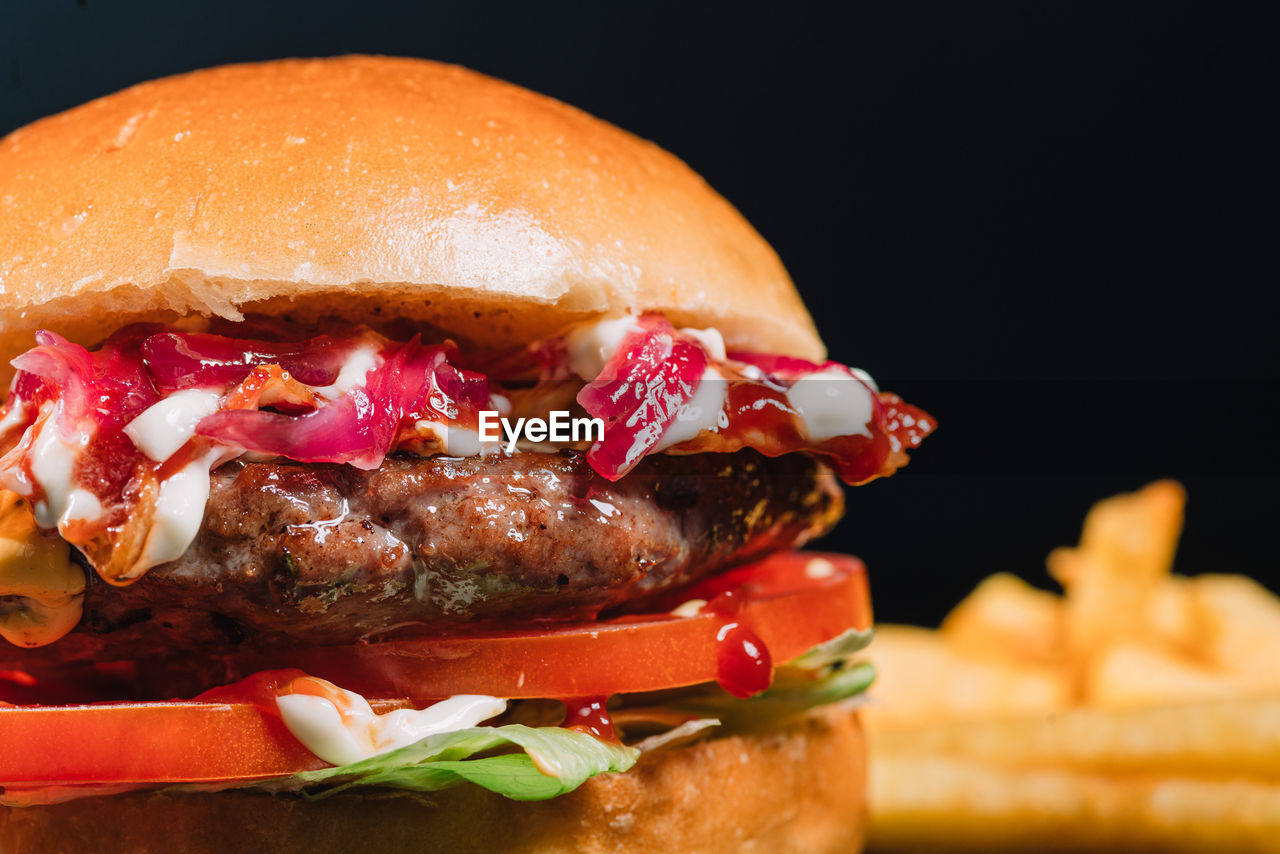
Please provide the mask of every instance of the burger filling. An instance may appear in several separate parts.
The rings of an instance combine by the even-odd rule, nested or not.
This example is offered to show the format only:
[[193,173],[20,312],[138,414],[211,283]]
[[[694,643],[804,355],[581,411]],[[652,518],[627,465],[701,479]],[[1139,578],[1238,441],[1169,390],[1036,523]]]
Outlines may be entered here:
[[[605,319],[508,352],[476,349],[422,333],[396,336],[337,321],[307,327],[279,320],[129,326],[90,350],[45,331],[22,357],[0,417],[0,484],[25,528],[0,547],[0,632],[15,645],[0,660],[0,699],[164,699],[243,679],[204,700],[247,704],[285,726],[311,753],[291,774],[259,772],[253,784],[288,789],[376,784],[428,790],[468,779],[514,797],[550,797],[597,773],[629,767],[643,744],[654,749],[727,721],[794,712],[860,693],[871,676],[850,659],[868,635],[851,629],[859,567],[776,557],[827,531],[843,511],[838,479],[854,485],[893,473],[933,428],[933,420],[852,368],[768,354],[728,351],[716,330],[678,329],[658,314]],[[570,661],[614,643],[613,665],[548,681],[515,662],[534,637],[542,659]],[[591,424],[585,436],[551,430],[559,413]],[[289,668],[304,661],[344,677],[340,686]],[[62,797],[38,768],[43,786],[6,799]],[[409,703],[381,716],[363,695]],[[0,725],[29,726],[33,718],[0,717]]]
[[770,552],[794,547],[826,531],[839,516],[843,500],[833,475],[822,463],[799,454],[770,460],[748,449],[731,455],[651,456],[626,477],[610,483],[591,468],[580,450],[464,458],[393,456],[372,472],[330,464],[237,460],[210,474],[210,498],[193,544],[173,562],[153,568],[141,582],[116,588],[90,572],[81,625],[59,643],[42,650],[0,649],[0,665],[34,670],[59,663],[230,652],[243,646],[352,643],[391,633],[489,628],[590,619],[625,606],[641,609],[649,598]]

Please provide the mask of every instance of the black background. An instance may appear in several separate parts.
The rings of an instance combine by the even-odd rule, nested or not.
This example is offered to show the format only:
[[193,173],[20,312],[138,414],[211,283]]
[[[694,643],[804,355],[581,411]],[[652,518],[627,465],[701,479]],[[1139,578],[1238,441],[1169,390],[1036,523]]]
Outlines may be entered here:
[[1246,571],[1276,586],[1280,579],[1274,519],[1280,485],[1274,428],[1280,375],[1274,307],[1278,136],[1275,112],[1280,99],[1272,29],[1261,17],[1211,4],[889,2],[873,4],[779,5],[299,2],[121,3],[5,0],[0,6],[0,131],[144,79],[230,61],[355,52],[417,55],[458,62],[556,96],[662,144],[686,160],[741,209],[780,253],[811,307],[834,358],[868,369],[883,385],[932,410],[943,425],[902,475],[849,492],[849,516],[825,546],[861,554],[871,565],[880,619],[932,621],[989,571],[1012,570],[1045,585],[1044,553],[1074,540],[1091,501],[1164,475],[1180,478],[1190,490],[1187,528],[1177,566],[1180,571]]

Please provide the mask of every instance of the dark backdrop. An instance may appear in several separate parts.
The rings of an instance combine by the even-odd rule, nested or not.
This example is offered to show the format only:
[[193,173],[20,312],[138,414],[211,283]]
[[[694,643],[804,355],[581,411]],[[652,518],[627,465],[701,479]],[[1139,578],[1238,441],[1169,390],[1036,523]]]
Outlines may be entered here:
[[862,555],[871,565],[881,619],[934,621],[984,573],[1011,569],[1044,584],[1043,555],[1053,546],[1073,542],[1091,501],[1165,475],[1180,478],[1190,489],[1188,527],[1178,559],[1180,571],[1247,571],[1275,585],[1280,579],[1273,528],[1279,483],[1274,433],[1280,362],[1270,293],[1276,282],[1277,64],[1265,21],[1211,3],[856,3],[835,18],[827,6],[664,4],[228,2],[135,4],[102,0],[0,3],[0,131],[144,79],[228,61],[361,51],[425,56],[458,62],[561,98],[662,144],[689,162],[744,212],[780,252],[813,311],[834,358],[866,368],[882,383],[933,411],[943,425],[902,475],[849,492],[849,516],[826,545]]

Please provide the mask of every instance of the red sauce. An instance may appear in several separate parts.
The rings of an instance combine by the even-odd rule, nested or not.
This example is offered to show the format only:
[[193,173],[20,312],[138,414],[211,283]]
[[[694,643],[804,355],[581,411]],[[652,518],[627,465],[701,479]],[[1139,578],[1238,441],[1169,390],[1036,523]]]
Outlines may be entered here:
[[877,393],[878,408],[867,428],[871,435],[853,433],[817,442],[806,440],[799,414],[792,408],[782,384],[730,377],[725,408],[728,424],[715,432],[705,432],[677,446],[681,453],[732,452],[748,446],[767,456],[803,451],[819,455],[832,465],[842,480],[853,485],[891,474],[908,461],[907,451],[916,448],[935,427],[932,417],[891,393]]
[[562,724],[563,727],[585,732],[605,741],[618,741],[611,717],[606,707],[607,697],[586,697],[584,698],[571,698],[562,700],[566,707],[566,716]]
[[706,608],[722,619],[716,636],[718,645],[717,682],[728,692],[737,698],[746,698],[764,691],[772,683],[773,669],[771,654],[757,633],[744,622],[741,611],[747,597],[737,590],[727,590],[709,601]]

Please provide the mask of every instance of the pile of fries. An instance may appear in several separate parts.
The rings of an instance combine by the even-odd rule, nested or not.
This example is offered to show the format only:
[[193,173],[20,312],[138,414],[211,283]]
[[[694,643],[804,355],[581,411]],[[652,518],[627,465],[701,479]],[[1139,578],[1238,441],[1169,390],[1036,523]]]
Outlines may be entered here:
[[1033,588],[1010,574],[987,577],[945,620],[940,630],[881,626],[870,652],[880,674],[864,718],[870,732],[871,848],[882,851],[1280,851],[1280,599],[1247,577],[1232,575],[1173,576],[1170,572],[1183,517],[1185,493],[1178,483],[1164,481],[1097,503],[1087,517],[1078,548],[1059,548],[1048,557],[1049,571],[1065,590],[1062,596]]

